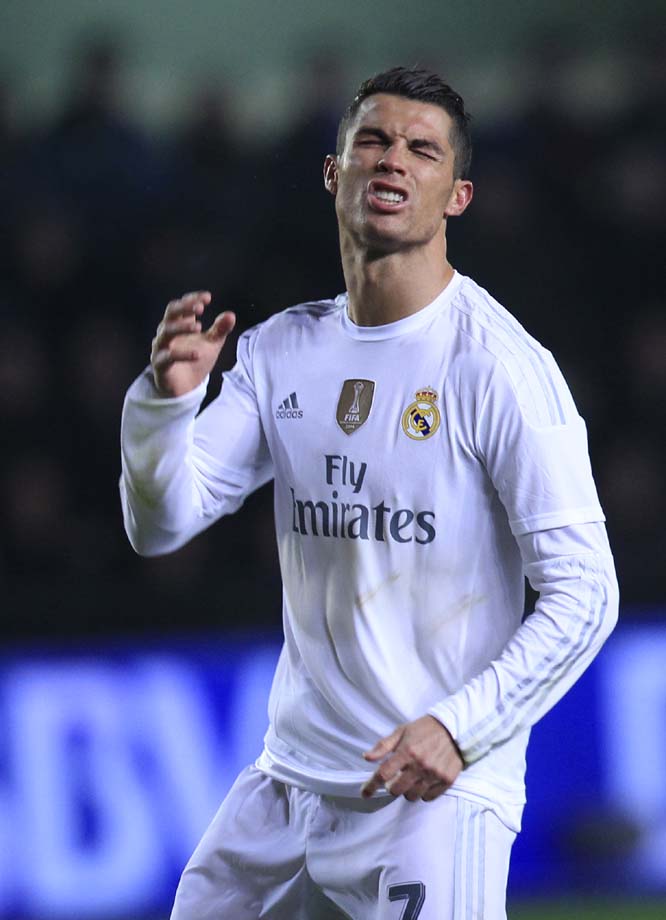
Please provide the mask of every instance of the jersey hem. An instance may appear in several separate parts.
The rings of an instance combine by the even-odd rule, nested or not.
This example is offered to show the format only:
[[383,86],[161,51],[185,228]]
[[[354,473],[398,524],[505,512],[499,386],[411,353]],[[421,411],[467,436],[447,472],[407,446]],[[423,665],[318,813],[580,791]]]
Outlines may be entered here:
[[[361,787],[370,777],[374,771],[354,773],[336,770],[336,778],[322,772],[298,769],[277,761],[265,747],[253,766],[274,780],[317,794],[325,796],[361,800]],[[505,826],[517,834],[520,830],[525,798],[524,794],[514,797],[505,789],[497,790],[490,784],[476,779],[471,786],[462,773],[455,784],[447,790],[445,794],[472,801],[492,811]],[[390,797],[390,793],[384,789],[379,789],[374,796],[383,798]]]

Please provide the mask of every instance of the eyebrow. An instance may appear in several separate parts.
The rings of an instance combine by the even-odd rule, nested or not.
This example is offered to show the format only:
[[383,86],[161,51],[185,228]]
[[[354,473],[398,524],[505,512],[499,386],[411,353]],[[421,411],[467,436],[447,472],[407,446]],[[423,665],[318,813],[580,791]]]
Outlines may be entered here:
[[360,135],[369,135],[383,141],[389,141],[390,139],[386,132],[379,128],[367,126],[360,126],[353,136],[357,137]]
[[[409,147],[416,150],[424,149],[429,150],[442,158],[446,157],[446,153],[439,143],[431,139],[425,138],[415,138],[409,142]],[[360,126],[354,136],[357,138],[364,135],[374,137],[383,142],[390,142],[390,137],[384,130],[378,127],[366,126]]]
[[446,154],[445,150],[434,140],[423,138],[416,138],[410,142],[410,147],[418,149],[425,149],[430,150],[443,158]]

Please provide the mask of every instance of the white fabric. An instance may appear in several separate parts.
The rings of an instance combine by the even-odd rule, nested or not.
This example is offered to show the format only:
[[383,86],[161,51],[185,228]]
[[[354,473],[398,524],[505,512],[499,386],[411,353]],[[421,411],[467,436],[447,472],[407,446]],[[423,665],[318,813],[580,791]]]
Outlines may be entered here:
[[492,812],[462,799],[444,796],[430,803],[384,798],[369,800],[328,797],[285,785],[250,767],[240,775],[185,869],[178,888],[171,920],[259,920],[398,920],[401,916],[424,920],[506,919],[505,894],[510,852],[515,836]]
[[[270,725],[258,766],[273,777],[316,792],[355,796],[370,771],[361,754],[398,725],[430,711],[450,729],[468,764],[450,793],[492,808],[511,829],[518,830],[524,796],[525,750],[531,725],[562,695],[600,648],[617,616],[617,590],[600,508],[590,470],[584,425],[552,356],[473,280],[457,275],[431,305],[404,320],[381,327],[355,327],[347,315],[345,298],[291,308],[244,334],[239,341],[237,366],[225,376],[221,396],[194,420],[206,386],[180,399],[159,400],[147,373],[131,386],[124,408],[122,498],[129,539],[138,551],[156,555],[177,548],[222,515],[236,510],[250,491],[274,476],[276,529],[284,587],[283,620],[285,639],[269,702]],[[336,409],[344,381],[373,381],[374,397],[367,421],[349,434],[336,423]],[[405,413],[425,388],[434,391],[440,426],[427,438],[409,437],[404,428]],[[523,572],[541,594],[536,611],[521,625],[524,597]]]

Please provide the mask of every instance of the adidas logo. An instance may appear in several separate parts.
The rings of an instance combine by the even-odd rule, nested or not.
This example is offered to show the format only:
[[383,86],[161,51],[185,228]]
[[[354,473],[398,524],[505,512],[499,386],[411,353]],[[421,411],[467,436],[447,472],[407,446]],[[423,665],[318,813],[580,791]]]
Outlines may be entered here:
[[296,393],[292,392],[289,397],[284,400],[278,407],[276,411],[276,418],[280,419],[303,418],[303,410],[299,409]]

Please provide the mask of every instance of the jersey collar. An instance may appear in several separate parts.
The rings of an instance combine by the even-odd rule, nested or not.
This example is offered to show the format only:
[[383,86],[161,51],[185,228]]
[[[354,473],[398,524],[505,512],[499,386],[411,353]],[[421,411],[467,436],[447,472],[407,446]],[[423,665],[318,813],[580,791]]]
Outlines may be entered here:
[[460,286],[463,277],[455,270],[454,275],[446,286],[432,302],[415,313],[394,322],[377,326],[359,326],[350,319],[348,312],[348,293],[340,294],[336,299],[336,304],[344,309],[340,310],[342,330],[348,335],[356,340],[375,341],[393,338],[414,332],[424,327],[448,306]]

